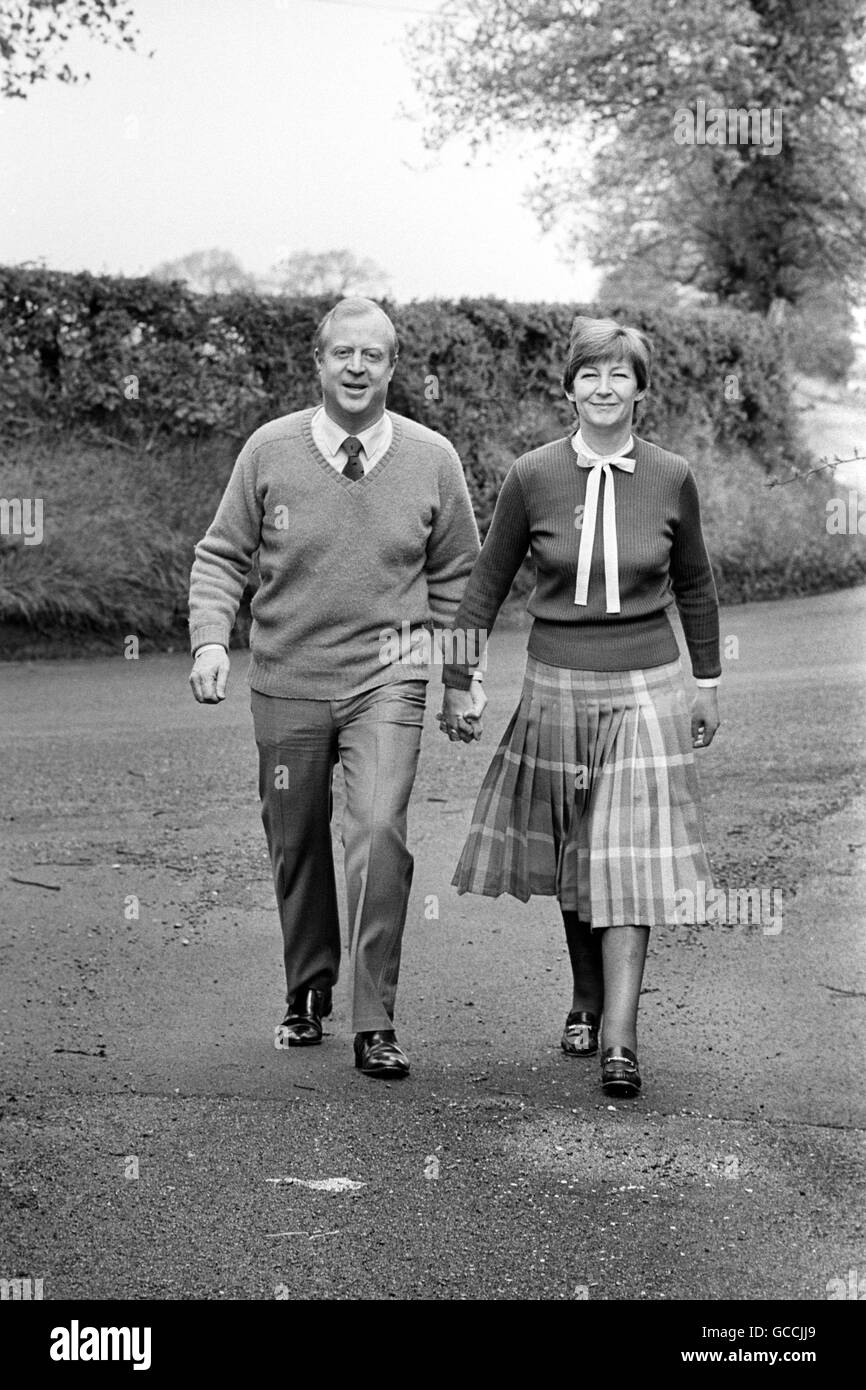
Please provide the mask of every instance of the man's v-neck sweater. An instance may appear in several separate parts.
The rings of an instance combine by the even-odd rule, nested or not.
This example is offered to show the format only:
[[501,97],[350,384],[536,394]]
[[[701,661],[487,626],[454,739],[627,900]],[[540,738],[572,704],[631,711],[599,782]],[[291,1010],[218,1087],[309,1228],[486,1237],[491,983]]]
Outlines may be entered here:
[[[575,604],[580,528],[590,470],[579,466],[569,437],[557,440],[517,459],[504,480],[488,535],[453,624],[457,630],[479,635],[490,631],[524,557],[530,549],[536,568],[536,583],[526,606],[534,620],[528,644],[529,654],[545,664],[580,670],[615,671],[655,667],[678,659],[678,646],[667,610],[676,602],[696,679],[720,676],[718,603],[711,566],[702,535],[697,487],[686,460],[634,435],[635,472],[613,469],[621,612],[606,613],[602,502],[599,498],[586,606]],[[470,681],[470,666],[454,664],[444,666],[444,684],[466,689]]]
[[243,446],[211,527],[196,547],[190,587],[190,634],[192,650],[208,642],[227,644],[255,551],[262,582],[252,601],[249,684],[262,694],[307,699],[346,698],[399,678],[428,678],[428,668],[416,661],[396,668],[383,659],[383,633],[438,623],[450,627],[479,549],[478,534],[462,466],[451,444],[436,432],[390,411],[394,437],[385,455],[362,479],[352,482],[334,469],[314,445],[311,408],[275,420],[259,428]]

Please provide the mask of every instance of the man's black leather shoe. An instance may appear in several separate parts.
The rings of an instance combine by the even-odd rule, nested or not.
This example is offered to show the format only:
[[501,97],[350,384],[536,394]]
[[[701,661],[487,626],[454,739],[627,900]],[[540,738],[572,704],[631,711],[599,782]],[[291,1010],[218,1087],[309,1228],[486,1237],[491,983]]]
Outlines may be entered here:
[[287,1012],[282,1024],[275,1028],[275,1047],[279,1049],[294,1046],[309,1046],[322,1043],[322,1028],[321,1019],[330,1015],[332,1011],[332,994],[330,989],[308,989],[296,992],[288,1001]]
[[381,1030],[357,1033],[354,1042],[355,1066],[368,1076],[387,1080],[402,1078],[408,1075],[410,1068],[408,1059],[398,1044],[394,1030]]

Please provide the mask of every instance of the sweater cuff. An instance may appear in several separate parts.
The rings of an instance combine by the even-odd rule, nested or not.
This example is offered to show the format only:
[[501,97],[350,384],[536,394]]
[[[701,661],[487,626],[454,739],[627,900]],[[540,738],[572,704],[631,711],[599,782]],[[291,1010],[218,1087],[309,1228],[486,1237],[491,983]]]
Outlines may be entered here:
[[716,688],[720,683],[721,676],[717,677],[707,678],[696,678],[696,685],[700,688]]
[[209,623],[190,630],[190,645],[193,655],[199,647],[214,644],[223,646],[228,651],[230,636],[230,630],[225,623]]
[[225,651],[228,649],[221,643],[205,643],[194,649],[194,654],[196,657],[203,652],[211,650],[218,650]]
[[473,672],[471,668],[463,666],[444,665],[442,679],[446,687],[467,691],[471,689]]

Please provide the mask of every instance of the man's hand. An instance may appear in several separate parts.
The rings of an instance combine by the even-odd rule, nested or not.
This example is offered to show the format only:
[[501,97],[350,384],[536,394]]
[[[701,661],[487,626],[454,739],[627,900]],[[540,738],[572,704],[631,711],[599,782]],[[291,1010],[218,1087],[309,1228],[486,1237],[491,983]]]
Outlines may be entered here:
[[712,741],[720,723],[718,708],[717,687],[700,687],[692,704],[691,721],[691,728],[693,747],[698,748],[708,747]]
[[200,703],[219,703],[225,698],[226,688],[230,667],[230,662],[227,650],[202,650],[197,656],[189,679],[194,697]]
[[439,726],[447,735],[450,741],[462,741],[467,743],[482,737],[482,713],[488,701],[480,682],[473,681],[468,692],[446,686],[443,696],[443,707],[438,717]]

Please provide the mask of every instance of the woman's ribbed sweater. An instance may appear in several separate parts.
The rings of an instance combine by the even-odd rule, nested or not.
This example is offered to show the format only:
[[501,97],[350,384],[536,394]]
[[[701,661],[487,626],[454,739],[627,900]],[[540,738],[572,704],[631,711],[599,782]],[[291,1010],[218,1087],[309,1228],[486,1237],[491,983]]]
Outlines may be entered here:
[[[454,621],[455,629],[480,638],[489,633],[527,551],[531,551],[537,579],[526,606],[534,620],[528,644],[529,654],[546,664],[574,669],[614,671],[655,667],[677,659],[678,647],[667,609],[676,602],[696,679],[720,676],[718,604],[711,566],[702,535],[697,487],[686,460],[634,435],[635,473],[611,468],[615,492],[621,612],[607,614],[602,533],[603,493],[609,482],[602,478],[586,607],[574,604],[580,529],[590,470],[579,466],[569,437],[557,440],[517,459],[503,482],[491,526]],[[470,684],[471,666],[454,664],[444,667],[444,684],[466,690]]]

